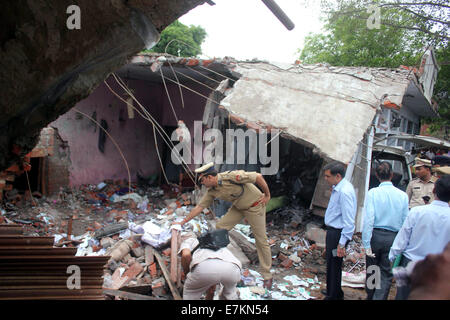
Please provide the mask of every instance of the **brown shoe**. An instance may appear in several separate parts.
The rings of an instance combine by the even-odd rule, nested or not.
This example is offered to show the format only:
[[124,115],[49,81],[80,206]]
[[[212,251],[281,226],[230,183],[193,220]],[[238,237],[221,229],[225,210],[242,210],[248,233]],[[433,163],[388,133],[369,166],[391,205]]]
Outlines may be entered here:
[[272,286],[273,278],[266,280],[264,280],[264,282],[263,287],[269,290],[273,287]]

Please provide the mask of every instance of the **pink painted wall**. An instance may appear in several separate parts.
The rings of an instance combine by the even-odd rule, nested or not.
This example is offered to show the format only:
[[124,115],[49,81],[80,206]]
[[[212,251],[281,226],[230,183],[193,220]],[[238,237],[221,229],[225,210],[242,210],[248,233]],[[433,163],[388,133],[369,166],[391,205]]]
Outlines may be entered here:
[[[194,121],[202,121],[205,105],[207,101],[203,96],[208,97],[211,92],[211,90],[204,86],[192,82],[184,85],[199,93],[199,95],[185,88],[181,88],[183,96],[184,108],[181,100],[179,87],[175,84],[168,86],[168,91],[176,114],[179,120],[183,120],[188,128],[191,135],[191,146],[192,158],[194,152]],[[163,125],[170,126],[177,126],[177,122],[166,92],[164,85],[162,88],[165,98],[163,101],[163,105],[164,111],[162,121]],[[193,162],[190,166],[192,170],[196,168]],[[193,157],[190,161],[194,162]],[[175,146],[178,142],[174,142]],[[203,130],[202,131],[202,137],[203,135]]]
[[[77,109],[91,117],[95,110],[98,124],[103,118],[108,124],[108,132],[119,146],[125,157],[129,167],[132,181],[136,181],[136,174],[138,170],[145,175],[153,174],[160,172],[160,165],[155,147],[152,125],[135,112],[135,119],[129,119],[126,105],[109,91],[103,83],[87,98],[79,103],[71,110],[56,120],[50,125],[57,128],[62,139],[68,142],[71,162],[70,173],[70,182],[71,186],[83,184],[97,184],[107,179],[128,179],[125,163],[113,142],[107,137],[104,146],[104,154],[98,149],[99,129],[90,119],[80,115],[73,109]],[[136,97],[152,116],[162,125],[176,126],[176,121],[169,103],[165,89],[162,85],[138,80],[130,80],[127,85],[133,89]],[[168,89],[177,114],[178,118],[184,120],[193,135],[194,120],[202,120],[205,103],[205,99],[183,88],[185,108],[181,107],[178,85],[168,85]],[[116,92],[123,96],[123,90],[116,84],[114,79],[109,78],[107,82]],[[208,89],[199,86],[188,85],[206,96],[210,95]],[[161,156],[163,141],[158,136],[158,144]],[[125,121],[119,121],[120,113]]]

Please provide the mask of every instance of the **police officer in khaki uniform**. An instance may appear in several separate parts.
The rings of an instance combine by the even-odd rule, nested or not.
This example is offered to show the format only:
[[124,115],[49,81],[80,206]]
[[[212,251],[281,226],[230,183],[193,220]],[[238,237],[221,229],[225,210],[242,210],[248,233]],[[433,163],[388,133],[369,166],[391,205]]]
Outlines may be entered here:
[[432,169],[433,172],[436,176],[436,178],[439,178],[445,175],[450,174],[450,166],[440,166],[442,167],[437,167]]
[[[270,198],[270,192],[267,184],[262,175],[256,172],[247,172],[242,170],[238,170],[219,173],[213,168],[214,163],[209,163],[194,171],[199,174],[199,182],[207,187],[207,191],[196,207],[189,213],[181,223],[183,225],[198,215],[206,208],[210,206],[215,198],[227,201],[232,202],[232,206],[228,211],[216,224],[216,228],[230,230],[244,218],[248,221],[255,237],[255,243],[257,250],[260,267],[260,272],[264,279],[264,287],[270,289],[272,285],[272,277],[270,270],[272,263],[271,251],[266,233],[266,205]],[[258,189],[255,184],[259,186],[263,192]]]
[[[434,184],[437,179],[432,175],[431,166],[431,160],[416,158],[414,167],[415,171],[417,177],[411,180],[408,185],[406,192],[409,198],[409,208],[411,208],[431,203],[434,199],[433,188],[434,190]],[[429,201],[425,201],[426,198]]]

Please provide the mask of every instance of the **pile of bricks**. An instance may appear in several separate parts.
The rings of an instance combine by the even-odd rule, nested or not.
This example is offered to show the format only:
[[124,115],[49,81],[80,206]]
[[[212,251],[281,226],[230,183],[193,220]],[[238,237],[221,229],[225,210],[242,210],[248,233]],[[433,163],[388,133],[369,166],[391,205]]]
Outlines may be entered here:
[[167,248],[160,253],[152,247],[140,241],[141,235],[135,235],[128,238],[116,241],[109,237],[102,238],[100,243],[103,248],[107,248],[107,254],[111,256],[107,264],[108,268],[104,276],[105,280],[104,287],[111,296],[118,298],[122,297],[118,290],[128,292],[139,293],[132,296],[126,296],[125,298],[138,300],[146,298],[144,296],[158,298],[167,298],[171,296],[176,300],[181,300],[179,290],[182,286],[181,281],[184,276],[181,270],[180,258],[177,255],[177,248],[179,247],[180,237],[177,231],[173,230],[172,238],[169,249]]

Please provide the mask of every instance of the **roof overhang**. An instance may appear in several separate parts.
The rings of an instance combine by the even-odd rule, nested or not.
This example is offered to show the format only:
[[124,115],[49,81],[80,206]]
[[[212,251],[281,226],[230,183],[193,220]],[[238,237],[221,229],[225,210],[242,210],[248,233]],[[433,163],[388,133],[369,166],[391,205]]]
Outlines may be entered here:
[[403,100],[402,105],[410,108],[413,112],[421,117],[438,118],[439,116],[438,112],[428,100],[427,100],[419,86],[413,79],[409,84],[405,95]]
[[395,139],[409,141],[414,143],[417,145],[427,147],[448,148],[450,149],[450,142],[445,140],[444,140],[434,137],[418,135],[406,134],[400,134],[398,135],[391,135],[387,138],[391,139]]
[[215,89],[220,81],[224,80],[225,77],[219,75],[224,75],[232,77],[228,68],[229,60],[217,59],[205,60],[194,58],[175,57],[167,54],[153,53],[143,53],[133,57],[128,64],[117,71],[118,75],[126,79],[139,80],[156,83],[163,83],[163,77],[168,84],[181,83],[203,83]]

